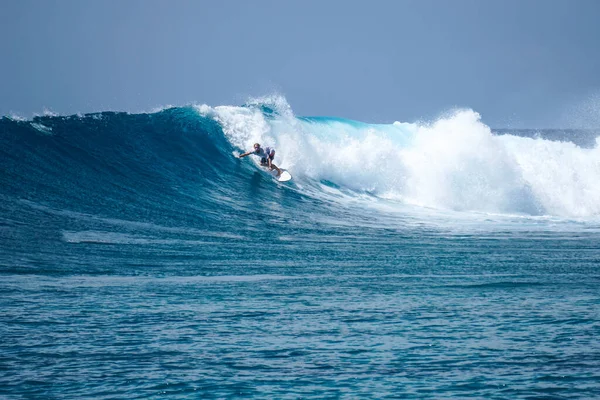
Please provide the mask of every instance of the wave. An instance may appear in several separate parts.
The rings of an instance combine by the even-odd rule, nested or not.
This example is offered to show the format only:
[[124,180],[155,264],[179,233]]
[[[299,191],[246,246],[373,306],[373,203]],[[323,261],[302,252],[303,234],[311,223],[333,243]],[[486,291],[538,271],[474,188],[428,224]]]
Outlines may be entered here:
[[[437,210],[532,216],[546,215],[567,218],[588,218],[600,215],[600,151],[597,139],[589,146],[545,138],[543,132],[530,132],[529,137],[508,132],[493,132],[472,109],[457,110],[429,123],[373,124],[333,117],[297,117],[283,97],[275,96],[251,100],[241,106],[215,106],[201,105],[168,108],[145,114],[110,112],[73,116],[43,115],[29,120],[6,118],[0,120],[2,178],[0,194],[9,201],[23,201],[92,214],[103,208],[131,216],[132,221],[150,215],[162,215],[166,226],[170,220],[193,221],[198,226],[207,226],[220,217],[222,210],[244,214],[273,203],[273,192],[284,196],[278,206],[297,208],[309,198],[333,207],[346,201],[364,205],[383,204],[389,209],[395,205]],[[236,159],[233,154],[251,148],[254,141],[277,148],[276,163],[294,174],[294,180],[288,185],[278,184],[261,172],[256,163]]]

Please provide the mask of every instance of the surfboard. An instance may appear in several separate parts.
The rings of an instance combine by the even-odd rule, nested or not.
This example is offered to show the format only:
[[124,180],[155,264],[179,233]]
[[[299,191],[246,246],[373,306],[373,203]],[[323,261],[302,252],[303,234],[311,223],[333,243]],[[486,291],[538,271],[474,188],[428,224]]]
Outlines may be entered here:
[[277,170],[274,170],[268,171],[277,181],[282,182],[286,182],[292,179],[292,177],[290,173],[286,170],[285,169],[281,169],[282,172],[280,176],[278,178],[277,174]]

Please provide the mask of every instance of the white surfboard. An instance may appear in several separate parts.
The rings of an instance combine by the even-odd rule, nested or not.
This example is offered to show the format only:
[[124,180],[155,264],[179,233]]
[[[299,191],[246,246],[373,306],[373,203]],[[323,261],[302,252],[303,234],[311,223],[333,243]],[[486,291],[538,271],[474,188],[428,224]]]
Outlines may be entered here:
[[290,173],[286,170],[285,169],[281,169],[282,172],[281,175],[277,176],[277,170],[274,169],[274,170],[269,171],[274,178],[280,182],[286,182],[292,179],[292,177]]

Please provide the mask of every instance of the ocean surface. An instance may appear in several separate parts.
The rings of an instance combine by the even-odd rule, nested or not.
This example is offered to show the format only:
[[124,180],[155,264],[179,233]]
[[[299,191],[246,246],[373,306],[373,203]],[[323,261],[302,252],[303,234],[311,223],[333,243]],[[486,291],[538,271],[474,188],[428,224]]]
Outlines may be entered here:
[[[432,122],[372,124],[338,118],[296,116],[283,97],[250,100],[242,106],[194,106],[166,108],[147,113],[106,112],[74,116],[42,115],[29,120],[13,117],[0,118],[0,399],[232,398],[600,399],[600,138],[600,132],[565,130],[493,130],[472,110],[456,110]],[[282,185],[260,169],[253,158],[235,158],[255,142],[276,148],[275,164],[289,170],[294,179]]]

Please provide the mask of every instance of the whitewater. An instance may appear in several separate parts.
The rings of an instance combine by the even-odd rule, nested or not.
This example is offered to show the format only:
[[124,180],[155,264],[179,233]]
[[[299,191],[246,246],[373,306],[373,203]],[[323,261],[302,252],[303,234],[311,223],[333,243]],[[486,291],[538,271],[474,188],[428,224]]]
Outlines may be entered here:
[[[0,394],[7,398],[515,398],[595,398],[600,392],[600,272],[600,132],[591,130],[516,130],[488,127],[474,109],[451,110],[430,121],[375,124],[335,117],[299,116],[281,95],[247,100],[244,105],[194,105],[161,108],[148,113],[104,112],[80,115],[43,115],[29,119],[6,116],[0,119]],[[257,143],[276,148],[275,164],[292,172],[293,180],[282,184],[260,169],[257,159],[235,157]]]
[[[598,137],[593,148],[583,148],[569,141],[554,141],[538,137],[523,137],[507,134],[497,135],[480,120],[480,115],[471,110],[458,110],[429,123],[370,124],[337,118],[296,118],[283,98],[275,97],[253,101],[259,106],[239,107],[223,106],[214,108],[204,105],[196,107],[200,114],[218,121],[231,144],[237,148],[248,149],[256,142],[274,144],[277,148],[281,165],[314,182],[327,181],[356,193],[368,193],[380,198],[444,210],[485,212],[500,214],[545,215],[564,217],[592,217],[600,215],[600,188],[596,183],[600,177]],[[264,115],[265,106],[271,112]]]

